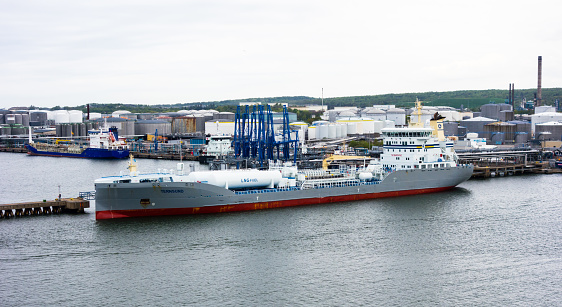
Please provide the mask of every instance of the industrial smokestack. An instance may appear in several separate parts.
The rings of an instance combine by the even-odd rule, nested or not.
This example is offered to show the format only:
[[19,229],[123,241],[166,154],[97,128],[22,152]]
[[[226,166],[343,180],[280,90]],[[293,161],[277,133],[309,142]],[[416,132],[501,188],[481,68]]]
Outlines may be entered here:
[[512,83],[509,84],[508,97],[508,104],[512,104],[511,98],[512,90]]
[[538,76],[537,95],[537,101],[536,106],[540,106],[542,103],[542,79],[542,56],[538,56]]
[[515,111],[515,107],[514,94],[514,83],[512,83],[511,92],[511,98],[512,106],[512,110]]
[[90,118],[90,106],[91,105],[87,104],[87,120],[91,119]]

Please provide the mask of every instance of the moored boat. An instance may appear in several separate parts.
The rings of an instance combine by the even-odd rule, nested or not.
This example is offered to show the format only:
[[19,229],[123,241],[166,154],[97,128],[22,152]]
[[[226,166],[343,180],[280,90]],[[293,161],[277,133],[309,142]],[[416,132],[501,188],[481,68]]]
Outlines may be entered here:
[[279,165],[271,164],[269,170],[241,170],[184,172],[184,164],[179,163],[177,170],[139,175],[135,161],[131,158],[128,175],[105,177],[95,180],[96,198],[96,220],[144,216],[192,214],[241,211],[358,200],[436,192],[451,189],[470,178],[474,167],[468,164],[459,164],[452,142],[443,139],[442,118],[435,118],[430,127],[388,128],[382,130],[384,143],[381,157],[362,167],[342,166],[338,169],[299,170],[290,163]]
[[30,142],[25,145],[29,155],[49,156],[58,157],[88,158],[93,159],[121,159],[129,157],[129,150],[128,146],[124,140],[119,139],[116,128],[113,127],[108,129],[102,128],[95,130],[89,131],[89,140],[87,145],[76,143],[69,141],[50,143]]

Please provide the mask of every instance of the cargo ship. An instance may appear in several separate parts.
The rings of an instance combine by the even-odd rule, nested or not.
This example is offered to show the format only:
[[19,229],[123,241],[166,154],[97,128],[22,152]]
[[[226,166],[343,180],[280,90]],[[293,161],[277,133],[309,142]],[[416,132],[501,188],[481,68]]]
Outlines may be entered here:
[[97,159],[120,159],[127,158],[130,154],[128,146],[124,140],[120,140],[117,132],[117,128],[113,127],[109,128],[102,128],[95,130],[89,131],[89,141],[88,145],[76,143],[71,140],[58,140],[53,143],[47,143],[33,142],[30,137],[30,142],[25,145],[29,155],[82,158]]
[[289,162],[281,165],[271,163],[268,170],[185,171],[183,163],[178,163],[176,170],[147,174],[138,173],[136,164],[131,157],[128,174],[95,179],[95,212],[97,220],[132,217],[213,213],[254,210],[349,201],[437,192],[451,189],[470,178],[473,172],[473,166],[469,164],[459,164],[452,142],[443,137],[442,118],[433,119],[430,127],[386,128],[382,130],[383,140],[383,152],[379,159],[373,160],[360,167],[342,165],[337,169],[311,169],[299,170]]

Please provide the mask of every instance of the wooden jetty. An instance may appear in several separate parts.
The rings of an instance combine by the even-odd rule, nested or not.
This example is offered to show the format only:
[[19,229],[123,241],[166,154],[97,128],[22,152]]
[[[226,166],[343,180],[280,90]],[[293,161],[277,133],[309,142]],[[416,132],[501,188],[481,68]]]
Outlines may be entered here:
[[75,198],[63,198],[49,201],[45,200],[38,202],[28,202],[9,204],[0,204],[0,218],[5,218],[27,216],[56,214],[64,212],[75,213],[83,213],[85,208],[91,207],[89,201],[79,197]]

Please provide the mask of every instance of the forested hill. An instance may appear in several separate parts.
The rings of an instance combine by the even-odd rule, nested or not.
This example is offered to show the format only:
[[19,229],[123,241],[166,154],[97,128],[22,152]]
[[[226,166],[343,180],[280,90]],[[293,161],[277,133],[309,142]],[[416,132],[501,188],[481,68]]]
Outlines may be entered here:
[[[374,105],[395,105],[399,107],[412,107],[416,98],[423,101],[424,105],[447,106],[458,108],[463,107],[477,110],[481,105],[489,103],[504,103],[508,96],[508,90],[465,90],[461,91],[437,92],[390,94],[379,95],[325,98],[323,103],[330,108],[338,106],[349,106],[366,107]],[[112,103],[90,103],[90,112],[110,113],[117,110],[126,110],[136,113],[142,113],[176,111],[184,109],[215,109],[223,111],[231,110],[241,102],[259,102],[272,105],[286,103],[292,106],[316,104],[321,104],[321,99],[303,96],[293,96],[289,97],[254,98],[220,101],[149,105]],[[546,88],[542,90],[543,105],[554,105],[555,99],[562,100],[562,88]],[[515,91],[515,101],[527,100],[533,100],[537,89],[521,89]],[[82,109],[85,113],[86,105],[75,108],[67,107],[56,107],[51,109]]]

